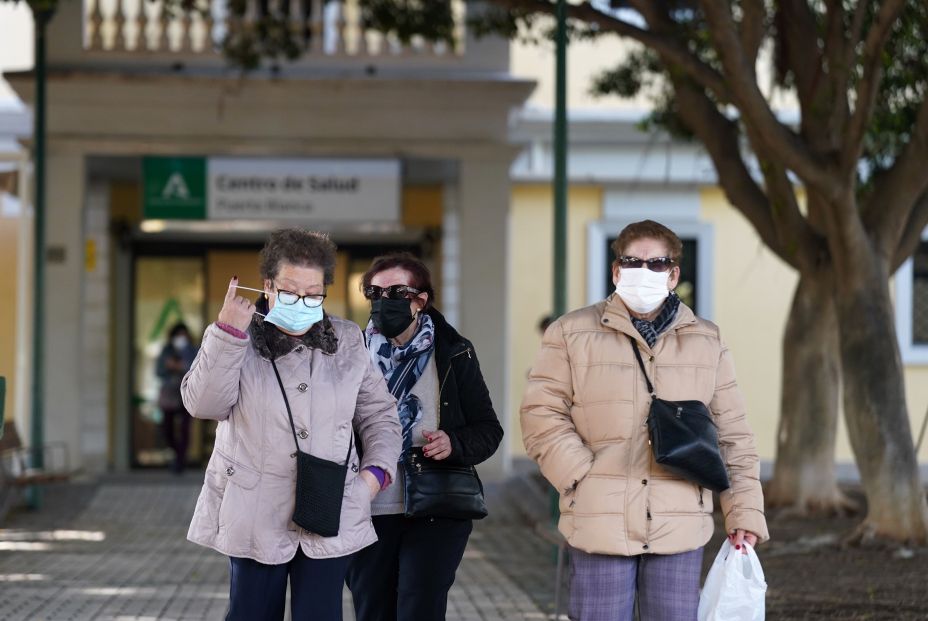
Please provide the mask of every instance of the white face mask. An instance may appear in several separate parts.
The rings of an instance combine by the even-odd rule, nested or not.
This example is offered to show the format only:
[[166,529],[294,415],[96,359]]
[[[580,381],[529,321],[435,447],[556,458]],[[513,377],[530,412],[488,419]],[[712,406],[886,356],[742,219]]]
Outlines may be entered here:
[[172,339],[172,345],[175,350],[180,351],[186,348],[189,343],[188,339],[183,336],[177,336]]
[[662,304],[669,294],[668,287],[670,272],[655,272],[647,268],[623,268],[620,272],[620,278],[616,291],[628,308],[637,313],[646,314],[655,310]]

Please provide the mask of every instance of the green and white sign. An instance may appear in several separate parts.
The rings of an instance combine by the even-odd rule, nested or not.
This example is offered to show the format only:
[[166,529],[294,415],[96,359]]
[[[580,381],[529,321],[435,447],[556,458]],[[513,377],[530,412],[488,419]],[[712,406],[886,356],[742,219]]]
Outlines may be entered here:
[[257,220],[283,222],[302,222],[320,225],[397,223],[400,218],[401,167],[398,160],[360,159],[342,159],[147,157],[144,161],[144,214],[146,219]]
[[145,219],[192,219],[201,220],[206,218],[207,204],[207,159],[202,157],[144,157],[143,162],[143,211]]

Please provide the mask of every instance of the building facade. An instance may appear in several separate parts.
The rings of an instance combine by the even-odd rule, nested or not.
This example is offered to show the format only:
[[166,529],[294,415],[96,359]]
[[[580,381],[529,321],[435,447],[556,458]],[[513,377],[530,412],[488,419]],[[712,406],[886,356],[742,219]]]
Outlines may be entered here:
[[[365,323],[368,310],[356,284],[373,257],[388,250],[409,250],[425,258],[436,276],[438,306],[474,343],[507,436],[502,451],[481,470],[489,478],[507,473],[512,457],[524,455],[517,416],[521,393],[540,340],[537,324],[551,309],[552,170],[551,123],[552,49],[474,38],[459,27],[457,47],[407,44],[363,30],[355,2],[295,1],[307,51],[301,60],[240,76],[207,44],[227,27],[222,10],[165,20],[156,4],[133,0],[109,2],[62,3],[49,32],[46,296],[44,323],[45,440],[66,442],[74,464],[88,473],[164,466],[170,458],[160,433],[154,361],[172,324],[184,320],[195,334],[216,317],[230,275],[258,289],[257,254],[269,230],[292,223],[329,232],[340,247],[336,279],[326,302],[327,311]],[[733,352],[763,460],[774,459],[779,405],[782,332],[797,277],[770,252],[718,188],[712,164],[698,146],[638,131],[647,101],[593,100],[588,94],[589,78],[623,54],[624,45],[602,41],[571,46],[570,103],[568,298],[571,309],[596,302],[611,292],[609,243],[626,223],[645,218],[659,219],[682,235],[686,256],[681,294],[697,313],[718,323]],[[31,216],[18,206],[0,217],[0,260],[19,268],[0,272],[0,281],[18,300],[2,310],[0,374],[12,378],[7,410],[24,430],[29,424]],[[928,400],[928,243],[895,276],[898,327],[913,427],[917,435]],[[16,129],[0,114],[0,175],[17,204],[28,205],[28,119],[19,112]],[[189,457],[194,464],[209,456],[213,427],[196,422]],[[33,73],[28,71],[4,75],[24,102],[33,103]],[[839,462],[854,461],[844,432],[838,446]]]

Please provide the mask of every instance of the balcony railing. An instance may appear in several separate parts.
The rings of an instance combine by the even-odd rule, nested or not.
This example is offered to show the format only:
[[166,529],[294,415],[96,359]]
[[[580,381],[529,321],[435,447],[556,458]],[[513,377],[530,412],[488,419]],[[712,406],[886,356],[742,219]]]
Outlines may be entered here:
[[179,7],[169,10],[161,2],[149,0],[84,0],[84,49],[95,53],[123,53],[183,55],[214,55],[219,53],[221,44],[227,33],[252,29],[266,12],[287,15],[286,23],[293,37],[302,47],[303,52],[312,56],[337,57],[377,57],[410,55],[457,56],[462,54],[465,38],[465,0],[454,0],[455,30],[455,45],[416,38],[404,45],[393,35],[385,35],[365,27],[357,0],[247,0],[247,8],[244,18],[233,18],[228,13],[226,0],[196,0],[186,9]]

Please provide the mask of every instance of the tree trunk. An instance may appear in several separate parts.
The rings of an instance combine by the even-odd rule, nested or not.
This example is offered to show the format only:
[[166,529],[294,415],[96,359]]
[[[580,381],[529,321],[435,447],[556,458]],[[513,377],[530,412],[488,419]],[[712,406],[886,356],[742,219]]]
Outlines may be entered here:
[[889,265],[868,243],[845,246],[845,273],[838,274],[835,300],[839,329],[845,412],[848,430],[867,500],[867,516],[855,537],[862,542],[879,538],[921,545],[928,543],[928,507],[919,475],[905,399],[902,364],[897,342],[889,288]]
[[829,269],[800,275],[783,338],[783,367],[781,391],[781,407],[774,474],[765,491],[765,503],[768,508],[781,508],[792,514],[844,514],[858,508],[838,488],[835,473],[834,457],[839,405],[840,366],[837,322],[833,300],[832,274]]

